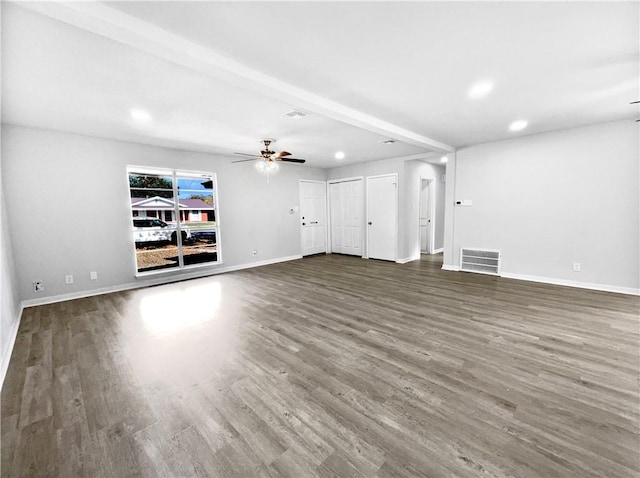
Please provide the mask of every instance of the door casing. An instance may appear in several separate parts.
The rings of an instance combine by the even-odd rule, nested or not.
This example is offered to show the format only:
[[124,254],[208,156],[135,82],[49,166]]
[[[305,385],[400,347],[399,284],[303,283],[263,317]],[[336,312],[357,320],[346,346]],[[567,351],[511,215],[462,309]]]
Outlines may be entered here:
[[[420,186],[418,216],[418,236],[420,244],[420,252],[423,253],[433,254],[434,249],[435,233],[434,223],[435,221],[435,196],[434,179],[432,178],[420,177]],[[427,225],[427,249],[423,251],[422,244],[422,225],[421,223],[424,216],[430,221]],[[427,202],[428,211],[423,210],[425,202]],[[425,193],[427,196],[425,199]]]

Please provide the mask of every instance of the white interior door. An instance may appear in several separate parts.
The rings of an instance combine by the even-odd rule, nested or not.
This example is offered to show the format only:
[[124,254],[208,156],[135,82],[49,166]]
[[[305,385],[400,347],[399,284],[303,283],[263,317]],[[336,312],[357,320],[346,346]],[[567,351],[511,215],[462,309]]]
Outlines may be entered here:
[[306,181],[302,180],[300,183],[300,210],[301,230],[302,256],[326,252],[326,183],[318,181]]
[[398,215],[397,206],[397,174],[367,177],[367,254],[369,258],[395,261],[397,257],[397,219]]
[[329,184],[329,203],[331,223],[331,252],[362,256],[362,179],[337,182]]
[[420,228],[420,246],[421,252],[428,253],[432,253],[431,238],[431,229],[432,223],[430,201],[430,186],[431,182],[427,179],[421,179],[420,208],[420,216],[419,220]]

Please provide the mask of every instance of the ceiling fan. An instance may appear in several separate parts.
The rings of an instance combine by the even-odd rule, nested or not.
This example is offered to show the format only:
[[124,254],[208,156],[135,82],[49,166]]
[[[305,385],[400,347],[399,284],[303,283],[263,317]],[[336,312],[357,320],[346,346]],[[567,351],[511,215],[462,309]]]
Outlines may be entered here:
[[233,163],[251,161],[258,159],[269,163],[277,161],[297,163],[306,163],[305,159],[290,158],[291,153],[284,151],[279,152],[271,151],[268,147],[276,141],[272,139],[263,139],[262,142],[264,146],[264,149],[260,151],[259,155],[235,152],[234,154],[251,157],[251,159],[244,159],[233,161]]

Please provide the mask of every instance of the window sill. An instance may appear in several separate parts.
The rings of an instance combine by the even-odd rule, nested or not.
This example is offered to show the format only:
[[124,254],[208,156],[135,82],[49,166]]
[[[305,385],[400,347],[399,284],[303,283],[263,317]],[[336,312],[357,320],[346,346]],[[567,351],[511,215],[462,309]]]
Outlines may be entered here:
[[222,260],[215,262],[209,262],[198,264],[189,265],[182,268],[163,269],[144,272],[136,272],[133,276],[137,279],[143,279],[149,277],[165,276],[170,277],[172,276],[181,277],[192,271],[207,268],[214,268],[223,264]]

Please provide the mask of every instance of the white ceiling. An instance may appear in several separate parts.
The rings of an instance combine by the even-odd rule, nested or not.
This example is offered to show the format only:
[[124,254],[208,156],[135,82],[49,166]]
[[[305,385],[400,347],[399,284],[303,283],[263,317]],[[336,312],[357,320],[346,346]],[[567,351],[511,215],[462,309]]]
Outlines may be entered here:
[[[260,137],[277,137],[276,150],[285,149],[319,167],[386,158],[445,152],[466,145],[600,122],[639,118],[638,108],[628,104],[639,98],[639,3],[583,2],[498,3],[482,2],[102,2],[28,2],[20,5],[2,4],[3,122],[55,129],[173,147],[226,154],[257,151]],[[487,97],[473,101],[466,96],[471,84],[490,79],[494,88]],[[152,115],[152,121],[140,125],[128,116],[131,108],[142,108]],[[509,123],[526,118],[530,127],[516,134],[508,131]],[[312,113],[307,117],[294,120],[283,115],[294,108]],[[341,163],[332,157],[340,149],[347,155]],[[388,137],[399,140],[392,146],[379,144]]]

